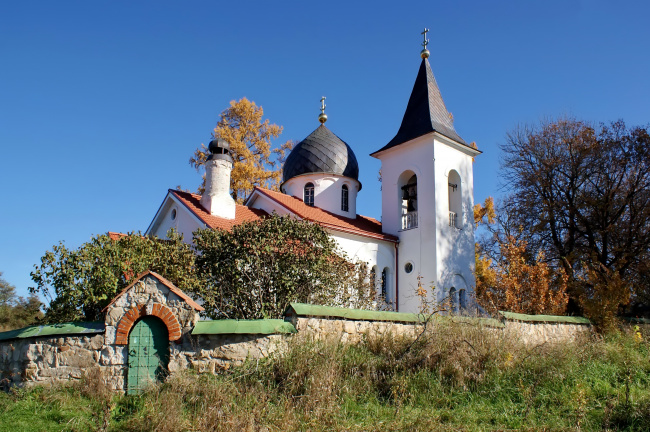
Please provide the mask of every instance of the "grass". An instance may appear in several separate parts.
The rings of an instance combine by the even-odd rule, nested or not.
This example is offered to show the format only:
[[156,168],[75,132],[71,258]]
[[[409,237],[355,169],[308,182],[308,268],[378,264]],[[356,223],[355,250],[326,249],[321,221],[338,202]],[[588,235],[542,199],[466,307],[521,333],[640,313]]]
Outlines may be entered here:
[[172,376],[166,383],[149,388],[138,396],[116,396],[104,391],[97,373],[71,385],[29,389],[0,394],[0,431],[96,430],[115,431],[336,431],[427,431],[431,430],[480,431],[522,430],[526,431],[611,430],[650,431],[650,345],[621,333],[569,345],[545,345],[527,348],[487,330],[464,325],[440,325],[417,340],[391,337],[370,337],[356,347],[297,338],[285,355],[237,367],[217,376],[195,374],[190,371]]

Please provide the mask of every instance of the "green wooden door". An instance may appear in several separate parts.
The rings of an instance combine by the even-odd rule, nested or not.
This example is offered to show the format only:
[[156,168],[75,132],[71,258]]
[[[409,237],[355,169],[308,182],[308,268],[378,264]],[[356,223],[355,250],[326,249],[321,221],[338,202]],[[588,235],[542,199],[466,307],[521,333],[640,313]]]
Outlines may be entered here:
[[155,317],[145,317],[136,322],[129,335],[128,356],[128,369],[127,386],[129,395],[137,392],[153,381],[162,381],[166,375],[169,358],[169,345],[167,328],[161,320]]

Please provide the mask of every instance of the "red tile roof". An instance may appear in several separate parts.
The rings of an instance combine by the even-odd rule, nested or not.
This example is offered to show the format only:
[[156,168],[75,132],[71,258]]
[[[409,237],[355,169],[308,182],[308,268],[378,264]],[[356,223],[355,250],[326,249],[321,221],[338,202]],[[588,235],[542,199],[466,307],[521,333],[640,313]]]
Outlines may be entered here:
[[215,229],[221,229],[230,230],[232,226],[241,224],[245,221],[252,221],[257,220],[264,216],[269,214],[261,209],[252,209],[242,205],[236,205],[236,210],[235,219],[228,219],[212,215],[203,208],[200,203],[200,195],[178,190],[168,189],[172,194],[205,224],[209,227]]
[[[359,215],[354,219],[343,217],[316,207],[308,206],[300,199],[278,192],[259,187],[255,187],[256,191],[276,202],[301,218],[319,223],[325,228],[393,242],[398,242],[397,237],[382,232],[382,226],[380,222],[373,218]],[[245,221],[252,221],[268,215],[264,210],[252,208],[242,205],[236,205],[236,216],[234,220],[227,219],[211,215],[200,204],[200,195],[182,191],[170,189],[169,191],[203,222],[208,226],[214,229],[231,229],[233,225],[238,225]]]
[[301,218],[318,223],[325,228],[394,242],[398,241],[397,237],[382,232],[382,223],[373,218],[359,215],[354,219],[343,217],[316,207],[312,207],[307,205],[300,199],[278,192],[273,191],[256,186],[255,190],[278,203]]
[[107,233],[110,239],[116,241],[114,240],[119,240],[119,239],[127,236],[127,234],[115,232],[110,232],[110,231]]

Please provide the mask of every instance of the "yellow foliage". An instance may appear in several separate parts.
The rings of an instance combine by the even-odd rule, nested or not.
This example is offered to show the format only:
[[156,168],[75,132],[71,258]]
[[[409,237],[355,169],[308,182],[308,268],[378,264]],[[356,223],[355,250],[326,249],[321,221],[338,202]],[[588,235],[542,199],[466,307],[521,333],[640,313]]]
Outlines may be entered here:
[[[233,169],[231,175],[231,189],[233,197],[240,203],[248,196],[255,186],[260,186],[276,190],[281,180],[282,164],[285,155],[293,146],[293,141],[287,141],[278,148],[272,149],[271,140],[279,137],[283,127],[270,123],[269,119],[263,120],[263,108],[244,97],[238,101],[231,101],[230,106],[220,114],[220,119],[213,132],[213,137],[223,139],[229,143],[231,154],[233,158]],[[206,146],[202,145],[194,154],[189,163],[198,170],[204,164],[208,154]]]
[[527,242],[508,236],[506,241],[499,243],[502,260],[492,267],[490,260],[481,256],[477,247],[476,264],[477,286],[476,292],[479,302],[486,306],[491,306],[496,309],[529,314],[547,314],[560,315],[565,312],[568,301],[567,286],[568,278],[562,269],[554,272],[545,261],[543,253],[539,253],[531,263],[527,256]]
[[496,214],[494,204],[494,199],[491,197],[487,197],[483,205],[477,204],[473,207],[474,219],[475,224],[477,227],[483,222],[484,218],[487,218],[487,223],[490,224],[494,223],[496,220]]
[[581,294],[579,298],[579,302],[585,314],[594,324],[602,329],[606,330],[614,327],[615,323],[615,319],[620,305],[624,305],[628,303],[630,299],[631,293],[630,285],[616,272],[609,269],[601,264],[584,264],[582,274],[577,275],[577,279],[583,283],[586,288]]

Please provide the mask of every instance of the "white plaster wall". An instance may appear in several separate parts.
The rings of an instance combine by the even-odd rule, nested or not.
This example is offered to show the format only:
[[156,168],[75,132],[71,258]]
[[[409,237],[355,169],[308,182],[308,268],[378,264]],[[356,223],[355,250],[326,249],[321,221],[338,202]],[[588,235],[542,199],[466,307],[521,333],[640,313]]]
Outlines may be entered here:
[[[382,217],[383,231],[398,236],[400,240],[399,249],[399,259],[396,271],[398,276],[398,312],[419,312],[422,304],[421,298],[417,294],[418,276],[421,276],[421,284],[430,291],[428,300],[433,300],[430,286],[437,283],[437,268],[435,236],[437,219],[435,211],[436,207],[436,198],[434,164],[434,151],[433,136],[430,134],[416,139],[384,152],[378,156],[382,163]],[[401,230],[402,193],[398,179],[406,171],[412,171],[417,177],[418,213],[418,227],[407,230]],[[407,262],[413,263],[413,271],[408,275],[404,267]]]
[[[473,164],[470,152],[465,150],[457,144],[437,135],[434,143],[435,163],[435,193],[439,198],[436,210],[437,230],[436,229],[437,269],[437,300],[441,301],[448,297],[450,288],[455,287],[457,297],[459,289],[465,289],[468,308],[472,305],[471,300],[474,296],[475,279],[474,272],[475,265],[474,246],[473,201]],[[461,178],[460,193],[462,215],[457,215],[457,228],[449,226],[448,186],[449,180],[448,176],[451,170],[455,170]]]
[[[168,196],[165,201],[160,211],[160,218],[157,224],[149,231],[146,234],[155,236],[161,238],[167,238],[167,233],[169,229],[173,228],[183,235],[183,239],[185,243],[191,244],[193,239],[193,232],[200,228],[205,228],[205,224],[201,223],[185,206]],[[171,214],[174,209],[176,210],[176,218],[172,221]]]
[[377,265],[377,273],[376,277],[379,278],[384,267],[389,269],[387,281],[387,293],[388,301],[394,301],[395,297],[395,248],[394,243],[385,241],[332,230],[327,230],[333,239],[334,239],[350,261],[355,262],[365,262],[368,266],[368,270]]
[[[314,206],[344,217],[352,218],[356,218],[356,200],[357,194],[360,188],[360,183],[352,178],[331,174],[316,173],[297,176],[290,179],[282,185],[282,189],[283,193],[296,197],[303,200],[304,188],[305,184],[310,182],[314,184]],[[341,191],[344,184],[348,186],[348,212],[341,211]]]

